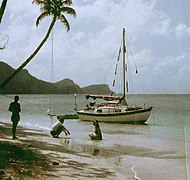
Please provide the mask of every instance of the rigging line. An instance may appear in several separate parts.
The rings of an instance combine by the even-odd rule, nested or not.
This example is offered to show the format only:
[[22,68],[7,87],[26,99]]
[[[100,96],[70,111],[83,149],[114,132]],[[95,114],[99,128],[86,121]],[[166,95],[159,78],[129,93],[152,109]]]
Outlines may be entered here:
[[185,150],[186,164],[186,171],[187,179],[189,180],[190,178],[188,164],[188,153],[187,144],[187,140],[186,136],[187,138],[186,129],[184,126],[184,130],[185,144]]
[[120,46],[119,51],[117,61],[115,67],[115,75],[114,73],[115,77],[117,74],[119,63],[121,52],[121,48]]
[[[108,80],[108,78],[107,80],[108,74],[109,70],[110,72],[111,66],[112,68],[115,64],[115,62],[111,63],[109,63],[110,65],[108,67],[104,76],[103,83],[107,82],[105,81]],[[115,48],[115,50],[113,54],[114,57],[115,57],[115,53],[116,55],[118,51],[118,48]],[[117,44],[120,44],[119,48],[120,46],[121,48],[121,45],[122,40],[120,37],[119,40],[116,40],[121,42]],[[112,80],[111,83],[113,80],[112,78]],[[111,87],[113,88],[112,85]],[[114,75],[113,77],[115,77]],[[112,89],[111,88],[111,90],[112,90]],[[115,59],[115,58],[114,58],[114,59]]]
[[[123,85],[123,61],[121,61],[121,56],[119,55],[117,59],[117,63],[116,61],[117,67],[117,74],[114,75],[116,81],[115,90],[118,94],[122,94],[123,88],[122,89]],[[122,37],[120,40],[119,53],[121,53],[120,50],[121,52],[122,42],[123,42],[122,39]]]
[[120,59],[121,57],[121,52],[122,42],[122,38],[120,38],[120,41],[119,52],[117,47],[117,53],[119,53],[117,56],[116,66],[117,68],[117,74],[116,71],[114,72],[115,86],[113,88],[115,89],[113,90],[117,92],[115,93],[120,93],[120,89],[118,88],[122,87],[120,85],[120,78],[119,80],[120,76],[119,78],[120,73],[120,69],[121,63]]
[[118,74],[116,78],[117,80],[117,84],[116,89],[117,87],[117,91],[119,94],[123,94],[123,87],[122,89],[123,85],[123,72],[122,65],[123,67],[123,63],[120,59],[119,63]]
[[54,57],[53,59],[54,55],[54,50],[53,46],[54,48],[53,34],[53,30],[52,28],[52,33],[51,44],[52,48],[51,49],[51,82],[54,83]]
[[138,72],[137,65],[136,65],[133,54],[132,49],[130,45],[129,40],[126,34],[127,43],[129,48],[128,48],[132,57],[133,62],[135,66],[136,72],[137,74]]
[[[136,65],[134,57],[131,46],[130,45],[129,40],[126,34],[127,43],[129,48],[129,51],[131,55],[136,71],[136,74],[139,73],[138,70],[137,65]],[[141,77],[139,76],[138,76],[140,81],[140,85],[142,89],[144,95],[145,94],[146,94],[145,88],[144,88]],[[145,96],[146,100],[146,103],[149,107],[149,104],[147,96]]]
[[[129,76],[128,81],[128,85],[130,83],[131,84],[129,89],[131,89],[132,95],[134,95],[135,94],[134,83],[135,85],[134,80],[132,73],[132,70],[130,69],[132,69],[129,63],[128,68],[128,78]],[[140,99],[136,96],[131,96],[133,97],[132,98],[127,100],[130,101],[130,99],[132,103],[133,101],[134,105],[137,105],[139,103],[138,99]],[[130,92],[126,93],[129,94],[129,93]]]
[[[135,94],[134,86],[133,83],[134,85],[133,81],[132,74],[131,68],[132,69],[130,65],[130,63],[128,63],[128,68],[127,66],[128,70],[127,73],[129,78],[128,79],[127,83],[128,89],[129,92],[129,84],[130,83],[131,83],[130,90],[131,88],[132,94]],[[132,51],[130,45],[129,41],[127,37],[127,33],[126,35],[126,37],[127,43],[126,41],[127,51],[127,55],[126,53],[127,58],[126,58],[129,62],[129,53],[131,54],[134,65],[135,65],[136,73],[138,72],[137,69],[136,63],[135,63]],[[137,104],[136,101],[137,103],[137,98],[134,98],[134,103]],[[129,94],[129,93],[128,91],[127,94]]]
[[[54,83],[54,35],[53,30],[52,28],[51,39],[51,64],[50,62],[51,66],[50,68],[51,70],[50,76],[51,82],[52,83]],[[55,114],[55,99],[54,95],[53,98],[51,94],[50,96],[50,102],[49,109],[51,110],[48,110],[50,115],[53,114]],[[52,117],[54,116],[50,116],[51,118],[51,120],[54,119]],[[51,122],[53,121],[50,122],[53,123]]]
[[109,70],[110,71],[112,64],[110,64],[107,69],[105,74],[104,77],[102,84],[104,84],[106,81],[108,74]]

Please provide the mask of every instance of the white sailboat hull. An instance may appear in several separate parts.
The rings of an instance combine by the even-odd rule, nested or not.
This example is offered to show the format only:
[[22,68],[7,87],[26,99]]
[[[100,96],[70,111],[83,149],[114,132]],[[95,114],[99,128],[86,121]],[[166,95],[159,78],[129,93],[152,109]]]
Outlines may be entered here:
[[83,121],[92,121],[96,120],[100,122],[118,123],[145,123],[149,117],[150,116],[152,107],[144,109],[142,109],[133,111],[113,113],[104,113],[90,112],[83,110],[77,112],[79,119]]

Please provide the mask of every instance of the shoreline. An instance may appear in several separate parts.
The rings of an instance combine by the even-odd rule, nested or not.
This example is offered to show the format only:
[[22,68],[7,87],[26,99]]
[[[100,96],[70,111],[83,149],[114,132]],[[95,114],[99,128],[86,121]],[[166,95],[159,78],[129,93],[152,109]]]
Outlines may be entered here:
[[[72,148],[68,148],[70,140],[67,138],[53,138],[49,135],[40,130],[34,130],[25,128],[21,126],[17,126],[17,136],[20,138],[17,140],[12,140],[11,129],[11,123],[0,122],[0,139],[1,147],[3,147],[8,144],[11,148],[14,153],[15,149],[15,146],[21,150],[25,150],[28,154],[28,152],[39,158],[35,161],[33,161],[32,167],[29,167],[28,162],[19,160],[22,156],[15,157],[17,160],[16,165],[17,163],[20,168],[19,163],[23,165],[19,171],[15,170],[13,163],[8,162],[6,167],[4,169],[0,168],[0,176],[2,173],[2,177],[13,179],[12,175],[10,173],[10,168],[13,175],[16,176],[21,176],[23,173],[26,177],[26,179],[33,179],[37,178],[44,179],[81,179],[90,179],[94,178],[99,179],[125,179],[127,175],[123,172],[117,172],[113,167],[109,165],[111,159],[109,160],[96,156],[99,151],[95,148],[90,149],[91,153],[87,148],[88,153],[83,152],[85,151],[80,151],[80,147],[76,146],[76,151],[73,151]],[[63,146],[62,141],[68,145],[67,147]],[[34,167],[39,167],[37,172]],[[0,153],[4,152],[0,148]],[[130,173],[130,177],[132,176]]]
[[[169,180],[188,179],[190,163],[190,131],[188,131],[190,126],[189,121],[189,112],[185,111],[176,101],[176,98],[170,97],[168,98],[164,96],[151,98],[151,102],[156,102],[157,112],[155,112],[155,120],[150,119],[147,126],[135,125],[129,125],[109,124],[101,123],[101,127],[104,139],[100,142],[91,141],[87,135],[94,130],[92,123],[86,123],[79,120],[65,121],[65,125],[70,131],[72,135],[65,137],[64,132],[59,139],[52,138],[49,131],[54,121],[50,120],[46,115],[47,107],[49,100],[46,96],[40,95],[26,96],[21,97],[23,101],[22,106],[23,107],[17,135],[19,140],[12,141],[11,130],[10,117],[6,109],[10,103],[6,98],[1,98],[1,121],[5,123],[0,123],[0,137],[1,141],[8,141],[9,143],[24,144],[25,147],[40,153],[40,155],[50,160],[49,165],[53,170],[46,169],[47,178],[52,175],[54,179],[78,179],[91,179],[88,177],[93,177],[93,172],[95,179],[98,175],[103,175],[106,170],[110,173],[104,176],[106,180],[113,179],[119,180],[128,179],[149,179],[160,180],[165,179]],[[71,112],[73,105],[72,99],[67,96],[57,97],[56,98],[56,105],[59,114],[67,112]],[[185,110],[189,108],[189,98],[185,97],[180,97],[179,101],[185,102]],[[54,165],[51,163],[55,160],[60,165]],[[1,126],[5,128],[5,131],[1,132]],[[163,105],[163,98],[165,100]],[[122,176],[123,178],[118,178]]]
[[[0,122],[0,143],[5,142],[13,145],[17,145],[23,149],[29,151],[33,151],[36,156],[41,157],[41,161],[37,161],[32,165],[37,166],[39,171],[35,171],[35,168],[31,169],[25,169],[28,167],[26,162],[23,172],[30,172],[26,179],[49,179],[79,180],[104,179],[108,180],[141,179],[163,179],[167,178],[172,180],[176,179],[186,179],[187,177],[185,164],[186,160],[185,156],[171,148],[168,150],[152,148],[148,148],[140,145],[136,146],[131,143],[132,139],[130,140],[128,145],[123,146],[118,144],[114,144],[110,147],[104,147],[98,146],[98,142],[88,143],[77,141],[71,137],[52,138],[50,134],[42,130],[36,130],[24,127],[25,126],[18,126],[17,131],[18,140],[12,140],[11,131],[11,123]],[[10,164],[7,168],[14,167],[14,164]],[[1,176],[2,169],[0,169],[0,178]]]

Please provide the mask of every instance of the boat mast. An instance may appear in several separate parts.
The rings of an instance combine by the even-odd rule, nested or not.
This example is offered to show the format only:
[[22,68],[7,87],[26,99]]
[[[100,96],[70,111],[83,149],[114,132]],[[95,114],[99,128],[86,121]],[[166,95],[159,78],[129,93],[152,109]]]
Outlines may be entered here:
[[125,97],[126,95],[126,85],[125,87],[126,83],[126,64],[125,60],[126,62],[125,57],[126,52],[125,39],[125,30],[123,27],[123,97],[122,98],[123,102],[127,104]]

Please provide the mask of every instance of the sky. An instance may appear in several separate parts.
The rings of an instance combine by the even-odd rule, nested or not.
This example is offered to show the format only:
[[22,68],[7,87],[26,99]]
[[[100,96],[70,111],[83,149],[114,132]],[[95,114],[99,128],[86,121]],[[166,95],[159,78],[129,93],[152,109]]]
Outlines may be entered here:
[[[111,85],[114,78],[114,67],[116,63],[118,50],[120,45],[122,34],[122,29],[125,28],[127,36],[128,52],[127,62],[129,71],[127,75],[131,79],[129,84],[129,93],[133,93],[161,94],[171,93],[178,94],[190,93],[190,0],[88,0],[73,0],[72,7],[76,10],[77,18],[66,16],[70,24],[71,29],[68,33],[63,23],[57,22],[51,36],[44,46],[31,62],[25,67],[29,73],[37,78],[45,81],[54,82],[67,78],[71,79],[81,87],[90,85],[103,83]],[[32,0],[9,0],[7,6],[2,23],[0,25],[0,36],[9,35],[9,41],[5,49],[0,51],[0,61],[3,61],[16,68],[34,51],[44,37],[51,22],[51,17],[47,17],[41,21],[37,28],[35,22],[40,13],[40,7],[35,4],[32,4]],[[135,74],[135,66],[137,66],[139,74]],[[53,80],[51,77],[53,69]],[[112,72],[107,73],[110,69]]]

